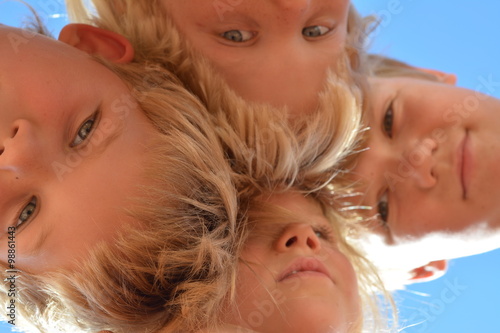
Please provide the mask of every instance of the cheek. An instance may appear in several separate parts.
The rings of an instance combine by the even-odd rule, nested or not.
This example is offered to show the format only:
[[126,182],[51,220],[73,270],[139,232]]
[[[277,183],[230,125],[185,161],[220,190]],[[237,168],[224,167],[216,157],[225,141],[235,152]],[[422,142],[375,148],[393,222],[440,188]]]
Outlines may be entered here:
[[260,245],[258,241],[257,244],[253,244],[252,240],[249,240],[241,255],[241,259],[238,268],[238,275],[236,283],[236,302],[241,312],[253,306],[252,304],[253,300],[258,299],[266,298],[268,294],[267,289],[273,286],[274,280],[272,266],[266,264],[266,260],[269,255],[268,250]]
[[339,251],[333,250],[330,255],[331,259],[330,265],[335,268],[336,280],[339,285],[344,291],[352,296],[356,295],[356,298],[359,297],[359,293],[357,281],[357,275],[355,270],[349,259],[345,255]]
[[273,287],[271,283],[266,283],[266,276],[269,275],[264,267],[253,265],[249,267],[245,264],[239,264],[238,277],[236,283],[236,292],[235,303],[229,308],[232,310],[225,314],[225,322],[232,323],[245,327],[249,326],[253,328],[253,323],[256,319],[253,317],[262,315],[260,307],[265,304],[266,311],[274,312],[274,307],[272,303],[272,298]]

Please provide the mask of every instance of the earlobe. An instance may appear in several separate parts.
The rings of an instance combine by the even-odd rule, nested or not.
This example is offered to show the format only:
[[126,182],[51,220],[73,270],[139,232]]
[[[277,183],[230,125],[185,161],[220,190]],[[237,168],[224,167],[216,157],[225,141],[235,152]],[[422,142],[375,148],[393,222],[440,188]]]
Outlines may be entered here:
[[428,264],[415,269],[410,272],[413,276],[410,280],[410,282],[425,282],[429,281],[434,280],[442,276],[446,273],[448,265],[447,260],[440,260],[434,261],[428,263]]
[[124,37],[116,33],[89,25],[83,24],[69,24],[62,29],[59,36],[59,40],[91,55],[98,55],[116,63],[128,63],[132,61],[134,57],[134,51],[130,42]]
[[438,78],[439,82],[452,85],[456,85],[457,81],[457,76],[454,74],[446,73],[438,70],[423,68],[418,68],[420,71],[431,74]]

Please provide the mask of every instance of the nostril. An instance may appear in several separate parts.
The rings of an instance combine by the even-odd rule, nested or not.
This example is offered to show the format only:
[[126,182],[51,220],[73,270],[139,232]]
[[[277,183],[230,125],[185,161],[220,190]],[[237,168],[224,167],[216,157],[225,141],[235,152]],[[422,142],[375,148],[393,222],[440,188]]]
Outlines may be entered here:
[[19,128],[17,125],[13,130],[11,137],[12,138],[14,138],[18,132]]
[[291,238],[286,242],[285,246],[288,247],[292,246],[297,240],[297,237],[295,236]]
[[0,155],[2,155],[4,151],[4,150],[2,147],[0,150]]
[[308,237],[307,240],[307,244],[309,248],[314,249],[316,248],[316,243],[312,238]]

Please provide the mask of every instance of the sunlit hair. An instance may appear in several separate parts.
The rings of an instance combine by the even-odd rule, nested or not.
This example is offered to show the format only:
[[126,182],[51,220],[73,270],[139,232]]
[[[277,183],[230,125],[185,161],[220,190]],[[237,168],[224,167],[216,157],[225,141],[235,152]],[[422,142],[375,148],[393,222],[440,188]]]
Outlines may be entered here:
[[[238,191],[241,219],[245,221],[258,219],[265,210],[257,198],[270,193],[284,193],[288,191],[297,191],[315,198],[325,207],[325,214],[336,230],[342,234],[342,249],[350,258],[357,271],[362,298],[367,309],[367,317],[372,318],[375,327],[386,327],[379,315],[378,300],[374,295],[375,291],[383,291],[383,287],[373,267],[352,247],[345,240],[348,235],[353,236],[358,230],[356,220],[342,218],[333,209],[331,204],[339,193],[332,193],[330,185],[334,182],[340,171],[338,167],[339,163],[350,155],[357,142],[357,134],[359,130],[360,104],[358,104],[357,91],[333,74],[329,74],[325,90],[320,96],[320,106],[316,113],[292,121],[275,109],[257,104],[245,102],[226,86],[223,80],[205,63],[195,63],[192,68],[197,74],[202,99],[206,102],[214,117],[218,132],[234,173],[234,181]],[[240,248],[250,232],[245,222],[241,230]]]
[[373,54],[368,54],[365,61],[368,75],[375,77],[404,77],[427,80],[437,82],[439,81],[439,77],[431,73],[423,71],[402,61],[385,56]]
[[[341,249],[349,258],[357,271],[360,291],[365,309],[364,329],[368,332],[388,327],[385,319],[391,311],[390,300],[373,266],[352,246],[346,240],[357,235],[362,230],[358,228],[358,220],[354,215],[347,219],[336,212],[331,205],[343,191],[332,191],[332,186],[341,171],[338,166],[341,161],[350,156],[357,143],[357,135],[359,128],[360,107],[351,87],[337,77],[330,73],[325,93],[320,96],[320,106],[317,112],[302,118],[297,118],[290,122],[285,115],[270,107],[245,102],[226,86],[223,80],[214,73],[210,67],[196,68],[203,93],[203,99],[207,101],[215,122],[217,131],[233,170],[233,180],[238,191],[240,221],[247,221],[241,225],[239,243],[239,254],[244,241],[251,231],[248,227],[248,219],[255,221],[267,211],[259,200],[263,195],[271,193],[284,193],[288,191],[298,191],[313,198],[322,204],[326,216],[334,228],[341,236]],[[351,117],[343,118],[338,116],[338,112],[349,112]],[[362,322],[353,326],[353,332],[360,332]],[[380,295],[387,297],[388,303],[384,303]],[[329,104],[330,108],[322,107]]]
[[354,6],[355,5],[351,4],[348,15],[347,31],[346,50],[352,70],[352,74],[360,76],[366,75],[366,57],[367,55],[366,50],[369,36],[375,25],[377,19],[373,16],[361,16]]

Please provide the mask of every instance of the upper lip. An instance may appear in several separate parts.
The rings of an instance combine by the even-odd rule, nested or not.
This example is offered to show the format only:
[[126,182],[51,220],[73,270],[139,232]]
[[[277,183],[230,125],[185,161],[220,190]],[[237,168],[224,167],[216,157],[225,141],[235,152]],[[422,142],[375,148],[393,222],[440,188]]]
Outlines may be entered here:
[[277,281],[279,282],[294,274],[298,272],[317,272],[321,273],[325,275],[331,279],[331,276],[325,266],[321,261],[316,258],[312,257],[302,257],[293,261],[278,277]]

